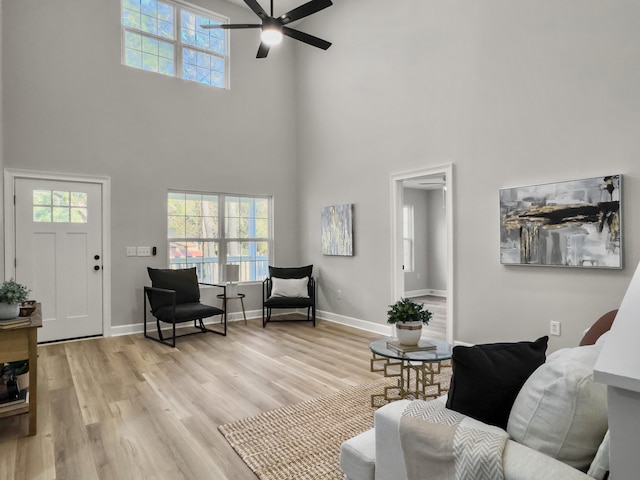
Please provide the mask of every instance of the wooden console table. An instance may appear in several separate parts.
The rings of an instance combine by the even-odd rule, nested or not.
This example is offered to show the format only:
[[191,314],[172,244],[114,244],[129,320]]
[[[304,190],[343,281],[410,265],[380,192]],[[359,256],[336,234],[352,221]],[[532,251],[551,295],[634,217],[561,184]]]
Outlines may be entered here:
[[42,326],[41,304],[38,303],[34,312],[29,318],[31,323],[8,329],[0,329],[0,363],[17,361],[29,359],[29,401],[26,403],[10,406],[0,410],[0,418],[29,413],[29,436],[35,435],[37,430],[37,328]]

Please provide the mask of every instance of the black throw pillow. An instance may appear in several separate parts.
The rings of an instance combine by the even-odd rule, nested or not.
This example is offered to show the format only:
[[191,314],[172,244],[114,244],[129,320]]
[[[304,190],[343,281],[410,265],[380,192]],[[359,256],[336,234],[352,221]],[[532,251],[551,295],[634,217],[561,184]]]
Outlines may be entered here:
[[[200,302],[200,293],[197,275],[195,267],[186,269],[156,269],[148,267],[148,273],[153,287],[174,290],[176,291],[176,304]],[[156,311],[159,308],[172,304],[170,294],[152,293],[150,300],[152,311]]]
[[529,376],[541,365],[545,362],[548,336],[544,336],[533,342],[499,343],[475,345],[470,347],[460,346],[453,347],[452,358],[453,372],[446,406],[450,409],[474,418],[488,424],[506,429],[510,411],[518,393]]

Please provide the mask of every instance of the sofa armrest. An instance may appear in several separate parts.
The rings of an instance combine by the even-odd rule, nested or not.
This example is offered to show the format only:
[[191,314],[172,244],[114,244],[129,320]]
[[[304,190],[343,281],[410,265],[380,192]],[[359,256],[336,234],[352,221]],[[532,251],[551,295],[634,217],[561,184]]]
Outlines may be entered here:
[[408,400],[399,400],[390,403],[378,409],[375,413],[374,419],[375,435],[375,449],[376,453],[375,468],[375,480],[407,480],[407,475],[400,441],[399,430],[400,420],[403,412],[411,402]]
[[[375,480],[407,480],[406,468],[400,441],[399,430],[400,420],[405,409],[411,402],[407,400],[394,401],[377,410],[374,417],[375,429]],[[508,439],[504,452],[503,461],[505,480],[530,480],[551,479],[574,480],[594,480],[584,473],[551,457]],[[488,425],[468,417],[463,423],[465,426],[489,431],[502,429]],[[446,402],[446,395],[432,401]]]

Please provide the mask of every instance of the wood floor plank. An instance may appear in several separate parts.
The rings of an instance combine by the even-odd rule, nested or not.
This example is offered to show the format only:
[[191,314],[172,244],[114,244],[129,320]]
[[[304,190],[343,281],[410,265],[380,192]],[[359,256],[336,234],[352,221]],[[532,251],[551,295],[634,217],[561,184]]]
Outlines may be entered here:
[[178,348],[174,349],[134,335],[39,346],[38,435],[28,438],[26,416],[0,419],[0,480],[100,479],[105,480],[130,478],[161,479],[254,480],[254,476],[217,430],[221,424],[330,393],[379,378],[379,374],[369,372],[369,343],[379,335],[322,321],[315,328],[309,323],[270,323],[264,329],[260,320],[230,323],[227,337],[211,334],[191,336],[178,340]]
[[79,478],[90,480],[99,478],[92,458],[81,410],[75,390],[71,389],[59,389],[51,392],[51,401],[52,407],[50,411],[54,413],[51,419],[55,454],[55,460],[56,478]]

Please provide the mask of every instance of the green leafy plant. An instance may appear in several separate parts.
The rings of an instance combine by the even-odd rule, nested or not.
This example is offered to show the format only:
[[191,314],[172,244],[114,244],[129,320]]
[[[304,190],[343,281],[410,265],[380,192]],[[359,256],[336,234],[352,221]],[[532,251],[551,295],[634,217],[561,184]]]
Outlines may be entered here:
[[387,313],[388,316],[387,321],[388,324],[395,324],[399,322],[410,322],[419,321],[426,325],[427,325],[432,316],[430,311],[423,309],[423,304],[417,303],[408,298],[402,298],[393,305],[389,305],[390,309]]
[[8,304],[18,304],[24,302],[28,297],[30,290],[26,287],[16,282],[12,279],[3,282],[0,286],[0,302]]
[[20,360],[22,361],[9,362],[9,366],[13,369],[14,373],[16,376],[28,373],[29,369],[29,361],[27,360]]

